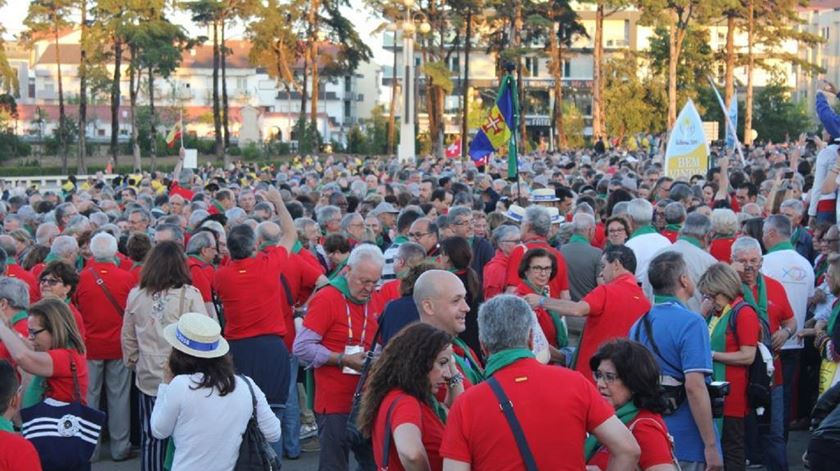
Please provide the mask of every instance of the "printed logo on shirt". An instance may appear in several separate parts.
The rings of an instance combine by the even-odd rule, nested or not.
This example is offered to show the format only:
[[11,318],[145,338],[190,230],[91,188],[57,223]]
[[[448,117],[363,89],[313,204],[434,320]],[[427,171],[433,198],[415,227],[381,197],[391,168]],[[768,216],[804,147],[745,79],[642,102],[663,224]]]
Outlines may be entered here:
[[782,268],[782,279],[788,281],[796,282],[800,283],[805,281],[807,278],[807,272],[799,266],[793,266]]

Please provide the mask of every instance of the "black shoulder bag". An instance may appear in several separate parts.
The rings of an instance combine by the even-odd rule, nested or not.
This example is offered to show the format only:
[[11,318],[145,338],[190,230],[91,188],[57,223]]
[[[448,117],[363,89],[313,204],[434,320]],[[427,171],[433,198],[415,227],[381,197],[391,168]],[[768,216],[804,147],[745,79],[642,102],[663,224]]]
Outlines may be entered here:
[[234,469],[236,471],[272,471],[281,469],[280,461],[275,451],[266,440],[262,432],[259,428],[256,412],[257,403],[253,388],[250,381],[242,375],[237,375],[245,382],[249,389],[252,401],[252,413],[242,437],[242,441],[240,445],[239,454]]
[[516,442],[527,471],[537,471],[538,469],[533,455],[528,444],[520,423],[516,417],[512,404],[499,383],[493,376],[485,381],[489,384],[493,392],[496,397],[501,409],[504,414]]
[[387,412],[385,426],[385,432],[383,438],[383,443],[381,463],[382,463],[380,470],[388,470],[390,458],[390,450],[392,439],[391,422],[392,418],[392,414],[397,404],[403,396],[397,396],[389,407]]
[[369,373],[374,354],[374,350],[381,333],[381,324],[377,329],[371,344],[371,348],[367,353],[353,397],[351,408],[348,418],[346,428],[346,437],[351,446],[357,446],[368,442],[361,432],[358,427],[357,420],[361,405],[361,401],[363,388]]

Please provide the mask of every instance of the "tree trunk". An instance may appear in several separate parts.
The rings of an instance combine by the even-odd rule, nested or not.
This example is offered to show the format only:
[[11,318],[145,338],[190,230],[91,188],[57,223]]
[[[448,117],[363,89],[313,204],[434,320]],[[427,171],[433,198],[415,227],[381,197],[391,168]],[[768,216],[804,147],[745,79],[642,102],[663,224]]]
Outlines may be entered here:
[[675,19],[669,29],[669,57],[668,80],[668,128],[671,129],[676,121],[676,109],[677,105],[676,88],[677,63],[678,59],[677,54],[677,22]]
[[744,131],[744,144],[748,146],[752,146],[752,118],[753,96],[753,79],[752,75],[754,64],[754,58],[752,45],[754,30],[754,0],[748,0],[748,54],[747,77],[747,86],[745,102]]
[[156,159],[157,143],[156,139],[157,135],[157,120],[155,108],[154,87],[154,78],[153,67],[149,66],[148,71],[149,101],[150,111],[150,145],[151,167],[152,172],[156,169]]
[[467,155],[468,133],[468,122],[470,102],[469,89],[470,58],[471,52],[472,30],[472,11],[470,7],[467,12],[466,19],[466,30],[464,48],[464,65],[463,70],[462,93],[463,104],[461,130],[461,158],[465,160]]
[[[521,56],[518,56],[516,60],[516,77],[518,88],[518,110],[514,111],[518,118],[519,122],[519,133],[518,150],[520,154],[526,152],[527,136],[527,128],[524,115],[525,103],[525,85],[522,79],[523,75],[522,71],[523,67],[523,62]],[[522,2],[516,2],[513,27],[514,27],[513,41],[515,49],[521,47],[522,41],[521,34],[523,27],[523,10]]]
[[603,2],[599,2],[596,8],[595,19],[594,48],[593,46],[593,71],[592,94],[592,134],[593,142],[597,142],[598,138],[603,136],[604,131],[601,126],[602,120],[601,114],[603,97],[601,95],[602,88],[599,85],[602,80],[603,54],[603,32],[604,10]]
[[[397,97],[397,54],[396,50],[397,40],[397,34],[395,30],[394,35],[394,51],[393,58],[392,81],[391,100],[389,108],[388,137],[388,154],[395,154],[396,150],[395,145],[396,141],[395,112]],[[406,113],[405,109],[402,113]]]
[[215,140],[215,152],[217,160],[224,159],[223,164],[226,170],[228,166],[226,153],[224,151],[222,136],[222,131],[221,114],[219,96],[219,70],[220,54],[219,47],[218,24],[214,19],[212,24],[213,34],[213,44],[212,95],[213,113]]
[[729,12],[727,19],[726,54],[725,86],[724,101],[727,114],[731,105],[731,101],[734,95],[734,80],[735,58],[734,46],[735,24],[735,16],[734,12]]
[[80,62],[78,70],[80,82],[79,121],[79,144],[77,162],[77,175],[86,174],[84,161],[86,153],[87,105],[87,56],[86,52],[87,44],[87,0],[81,0],[80,4],[81,16],[80,24],[81,26],[81,35]]
[[130,45],[130,60],[132,65],[129,70],[129,81],[130,87],[129,91],[130,105],[131,135],[132,144],[133,164],[134,170],[139,172],[142,168],[140,144],[139,143],[139,130],[137,124],[136,114],[138,91],[139,93],[140,78],[139,74],[134,65],[136,63],[137,47],[134,45]]
[[230,148],[229,115],[229,110],[226,77],[226,60],[225,23],[223,17],[220,24],[221,45],[220,46],[221,70],[222,103],[223,140],[225,149]]
[[68,166],[67,143],[65,142],[66,122],[63,89],[63,84],[61,68],[61,60],[59,44],[59,33],[57,29],[55,31],[55,48],[58,86],[59,106],[59,130],[58,134],[59,146],[59,152],[61,157],[62,167],[62,173],[66,175],[68,172]]
[[111,119],[111,128],[110,153],[116,167],[118,159],[119,149],[118,137],[119,139],[119,110],[121,98],[120,91],[122,48],[122,41],[119,35],[115,35],[114,40],[114,68],[113,79],[111,89],[111,101],[110,105]]
[[318,40],[318,18],[319,0],[311,0],[310,9],[308,13],[308,18],[310,33],[309,42],[310,40],[310,50],[312,90],[310,120],[310,125],[313,131],[313,135],[312,150],[317,153],[319,151],[317,139],[317,135],[318,125],[317,121],[318,117],[319,85],[319,63]]
[[[308,81],[309,57],[309,50],[304,51],[304,59],[302,75],[302,83],[300,100],[299,121],[305,124],[306,120],[306,116]],[[301,135],[297,138],[300,144]]]
[[563,58],[562,44],[559,40],[559,35],[562,29],[562,25],[558,22],[554,22],[550,38],[551,72],[553,77],[554,97],[555,149],[560,150],[567,148],[567,140],[565,133],[563,119],[563,94],[562,90]]

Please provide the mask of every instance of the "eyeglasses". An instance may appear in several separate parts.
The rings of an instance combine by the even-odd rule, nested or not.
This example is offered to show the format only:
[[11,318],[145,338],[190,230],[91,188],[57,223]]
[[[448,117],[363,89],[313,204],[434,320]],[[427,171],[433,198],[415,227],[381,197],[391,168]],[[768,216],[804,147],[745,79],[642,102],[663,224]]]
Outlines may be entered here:
[[49,286],[54,286],[59,284],[62,283],[62,280],[53,278],[41,278],[39,281],[40,284],[45,284]]
[[603,380],[607,385],[612,384],[619,378],[616,373],[608,372],[603,372],[599,370],[593,371],[593,377],[596,381]]
[[47,330],[46,328],[42,328],[37,330],[29,329],[28,328],[28,333],[30,338],[34,338],[35,337],[39,334]]
[[537,272],[549,272],[552,270],[552,266],[530,266],[529,269],[530,270]]
[[407,234],[410,239],[419,239],[427,235],[431,234],[431,232],[421,232],[417,233],[409,233]]
[[760,265],[761,265],[762,261],[761,259],[733,259],[734,262],[737,262],[742,264],[746,267],[744,268],[751,267],[756,267]]
[[623,228],[618,228],[614,229],[610,229],[609,228],[608,233],[611,234],[625,233],[627,231]]
[[460,226],[466,226],[471,225],[475,222],[474,221],[469,219],[465,219],[457,222],[453,223],[453,225]]

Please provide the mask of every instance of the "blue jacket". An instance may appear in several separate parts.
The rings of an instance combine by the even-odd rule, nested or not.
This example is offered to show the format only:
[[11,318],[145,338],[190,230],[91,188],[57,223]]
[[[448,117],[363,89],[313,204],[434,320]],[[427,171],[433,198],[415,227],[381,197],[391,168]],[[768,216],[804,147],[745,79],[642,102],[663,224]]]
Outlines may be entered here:
[[834,111],[828,102],[824,93],[817,93],[816,98],[816,108],[817,114],[825,130],[831,135],[832,139],[836,139],[840,138],[840,117]]

